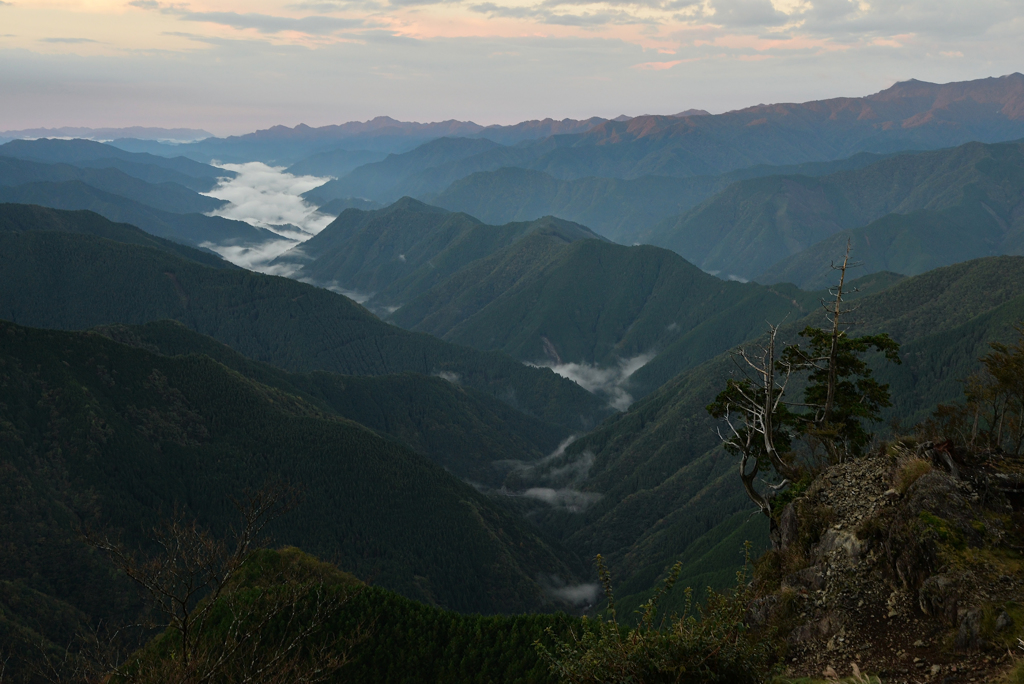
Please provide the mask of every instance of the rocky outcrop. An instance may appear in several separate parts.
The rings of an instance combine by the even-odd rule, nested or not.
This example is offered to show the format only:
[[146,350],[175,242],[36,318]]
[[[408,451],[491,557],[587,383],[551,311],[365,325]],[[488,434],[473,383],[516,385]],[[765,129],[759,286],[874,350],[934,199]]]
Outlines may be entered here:
[[860,670],[881,675],[884,682],[948,682],[991,681],[988,675],[1002,668],[999,659],[1024,631],[1012,614],[1024,603],[1024,566],[1013,546],[1024,538],[1024,514],[994,484],[993,471],[1013,479],[1014,467],[1024,473],[1024,461],[1000,456],[998,468],[955,451],[948,445],[927,444],[920,449],[900,443],[874,455],[834,466],[821,473],[802,494],[784,507],[778,521],[779,547],[759,562],[757,624],[774,625],[788,644],[790,675],[819,677],[828,670],[843,672],[854,662]]

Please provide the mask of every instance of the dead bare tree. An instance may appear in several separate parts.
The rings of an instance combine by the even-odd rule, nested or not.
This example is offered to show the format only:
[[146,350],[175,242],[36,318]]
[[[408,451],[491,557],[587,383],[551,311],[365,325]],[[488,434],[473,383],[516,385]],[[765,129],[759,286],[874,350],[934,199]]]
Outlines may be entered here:
[[741,480],[748,496],[767,517],[772,518],[771,497],[756,490],[755,479],[762,469],[774,469],[784,480],[773,488],[782,488],[796,472],[782,457],[782,452],[789,449],[790,441],[788,411],[783,401],[793,370],[791,366],[777,359],[776,349],[779,327],[769,324],[766,341],[756,348],[756,353],[743,349],[734,352],[733,357],[745,378],[741,380],[727,380],[727,387],[707,409],[712,416],[724,420],[729,434],[718,433],[726,449],[740,455],[739,468]]
[[[846,281],[847,270],[854,265],[850,260],[851,242],[847,243],[842,262],[831,266],[839,273],[839,284],[829,290],[830,296],[822,301],[830,329],[807,327],[798,334],[808,340],[805,347],[793,343],[777,354],[779,326],[768,323],[766,341],[732,353],[743,379],[727,379],[726,387],[706,409],[711,415],[724,421],[727,433],[720,428],[718,433],[724,447],[739,456],[740,477],[747,495],[774,524],[772,493],[799,479],[801,467],[789,451],[796,435],[823,443],[832,461],[838,461],[848,452],[855,453],[871,439],[859,423],[862,418],[877,420],[880,408],[889,405],[888,387],[872,380],[870,369],[859,355],[871,349],[883,352],[887,358],[898,363],[898,345],[885,334],[850,338],[841,324],[843,317],[853,311],[843,303],[851,291]],[[808,373],[802,403],[786,399],[786,392],[795,373]],[[778,484],[767,483],[767,492],[758,492],[755,482],[759,473],[774,471]]]

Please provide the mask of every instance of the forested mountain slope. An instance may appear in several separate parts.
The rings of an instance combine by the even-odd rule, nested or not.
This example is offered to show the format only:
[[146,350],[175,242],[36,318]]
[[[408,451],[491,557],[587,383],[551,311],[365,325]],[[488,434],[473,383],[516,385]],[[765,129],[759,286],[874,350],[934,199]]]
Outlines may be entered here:
[[204,192],[212,189],[220,178],[230,178],[235,176],[234,172],[218,168],[180,156],[168,157],[145,153],[128,152],[112,145],[86,140],[37,139],[33,140],[16,140],[0,146],[0,156],[10,157],[50,164],[68,164],[83,168],[116,168],[129,175],[150,183],[175,182],[198,192]]
[[914,275],[942,266],[977,257],[1005,254],[1024,255],[1024,143],[985,146],[987,155],[964,170],[962,182],[941,188],[927,208],[905,214],[890,214],[863,227],[840,232],[774,265],[757,278],[764,282],[782,280],[798,282],[807,287],[814,287],[826,281],[828,276],[816,261],[845,247],[847,242],[853,245],[866,270],[889,270]]
[[[331,619],[328,628],[332,633],[349,636],[362,633],[366,636],[350,646],[343,639],[350,661],[339,670],[340,679],[361,682],[443,682],[447,684],[556,684],[558,678],[534,645],[537,641],[549,648],[553,646],[552,636],[567,638],[570,629],[586,629],[582,619],[562,614],[543,614],[500,616],[463,615],[411,600],[380,587],[355,585],[352,576],[319,562],[294,548],[260,552],[253,560],[253,566],[237,584],[238,588],[273,587],[280,577],[296,576],[296,583],[317,572],[327,575],[325,584],[331,588],[346,586],[350,598]],[[292,568],[317,565],[307,575]]]
[[386,208],[372,211],[347,210],[317,235],[273,261],[272,265],[298,268],[291,276],[362,293],[369,297],[367,304],[375,309],[392,308],[421,294],[440,281],[476,260],[489,255],[533,233],[542,232],[555,235],[565,241],[599,237],[586,227],[555,219],[495,226],[487,225],[466,214],[449,212],[409,198],[404,198]]
[[[836,246],[857,235],[856,255],[873,269],[915,274],[959,260],[999,253],[1014,253],[1014,212],[1024,192],[1024,143],[996,144],[970,143],[951,149],[891,157],[860,169],[815,178],[804,176],[772,176],[738,182],[681,217],[664,222],[651,232],[650,242],[674,250],[706,271],[757,279],[762,282],[794,282],[809,289],[818,289]],[[866,232],[855,231],[876,221]],[[935,234],[929,246],[929,229]]]
[[717,177],[679,178],[649,176],[630,180],[591,177],[569,181],[556,178],[544,172],[512,167],[506,167],[493,171],[473,173],[453,183],[430,201],[438,206],[454,211],[462,211],[491,224],[534,220],[546,214],[581,223],[610,239],[622,242],[663,219],[686,211],[721,188],[724,184]]
[[[395,322],[404,327],[427,332],[453,342],[481,349],[498,349],[525,361],[550,364],[583,363],[616,366],[623,360],[637,357],[656,358],[660,374],[646,376],[663,380],[755,334],[766,316],[798,316],[815,305],[818,297],[789,287],[774,288],[724,281],[700,271],[672,252],[649,246],[628,247],[594,240],[555,242],[535,234],[460,271],[392,314]],[[645,394],[658,385],[633,383],[640,394]]]
[[385,153],[376,151],[364,150],[333,149],[325,151],[320,151],[293,164],[287,168],[287,172],[298,176],[307,175],[336,178],[344,175],[356,168],[365,164],[381,161],[385,157]]
[[349,209],[319,234],[276,260],[272,265],[298,268],[290,276],[364,296],[367,305],[398,325],[481,350],[501,350],[522,361],[550,365],[570,363],[599,364],[616,368],[625,360],[643,357],[639,365],[658,355],[659,361],[635,389],[643,395],[681,370],[749,337],[768,312],[780,316],[797,315],[815,305],[816,297],[787,286],[774,288],[723,281],[700,271],[669,251],[651,247],[625,247],[601,240],[583,226],[551,218],[492,227],[462,213],[453,213],[406,198],[385,209],[367,212]]
[[232,269],[211,269],[159,250],[76,234],[35,231],[0,233],[0,318],[35,326],[78,330],[104,324],[140,324],[159,319],[176,319],[198,332],[210,335],[248,357],[292,371],[305,372],[320,370],[353,375],[382,375],[412,371],[423,374],[450,373],[462,383],[496,397],[529,414],[574,430],[588,427],[608,413],[601,401],[575,384],[546,370],[529,368],[499,353],[483,353],[445,343],[423,334],[410,333],[384,323],[345,297],[296,281]]
[[202,195],[176,182],[166,181],[155,184],[134,177],[115,168],[81,168],[66,164],[46,164],[0,156],[0,186],[14,186],[37,182],[60,182],[76,180],[97,189],[127,198],[162,211],[177,213],[208,213],[221,207],[227,202],[215,198]]
[[112,222],[96,213],[84,210],[74,211],[55,210],[36,205],[20,204],[0,204],[0,232],[20,232],[43,231],[79,233],[124,243],[152,247],[207,266],[218,268],[235,269],[234,265],[207,251],[196,249],[151,235],[129,224]]
[[325,413],[302,399],[241,376],[204,355],[162,356],[90,333],[38,330],[0,321],[0,468],[0,528],[4,529],[5,551],[0,557],[2,621],[6,644],[12,633],[61,644],[75,626],[103,620],[123,625],[135,617],[122,578],[79,536],[79,526],[112,533],[134,548],[144,543],[156,522],[177,510],[222,534],[238,515],[228,498],[273,482],[286,482],[302,490],[302,505],[270,530],[275,543],[295,544],[332,559],[361,577],[418,599],[463,612],[527,611],[552,605],[536,578],[556,576],[571,582],[580,570],[572,555],[420,455],[357,424]]
[[0,186],[0,202],[42,205],[53,209],[93,211],[114,222],[129,223],[153,235],[193,246],[212,244],[252,245],[280,238],[276,233],[244,222],[196,213],[182,214],[159,210],[123,196],[103,191],[77,180],[60,182],[35,182],[9,187]]
[[512,463],[528,464],[553,451],[568,435],[568,431],[526,415],[491,396],[442,378],[412,373],[378,376],[357,376],[318,372],[302,374],[289,373],[264,363],[251,360],[212,338],[197,333],[174,321],[159,321],[136,326],[101,326],[93,330],[121,343],[168,355],[203,354],[250,379],[301,398],[325,412],[352,420],[381,434],[398,440],[460,478],[495,488],[501,486]]
[[[719,355],[685,372],[568,447],[562,456],[545,465],[553,472],[585,470],[589,475],[570,484],[594,503],[576,515],[552,507],[541,523],[555,531],[584,558],[599,552],[607,556],[614,575],[625,579],[622,595],[647,591],[656,576],[680,556],[702,576],[709,576],[731,557],[738,564],[741,541],[732,536],[735,548],[730,551],[719,545],[753,517],[735,471],[735,461],[719,449],[713,421],[703,409],[739,370],[728,354]],[[936,403],[954,401],[963,393],[959,380],[978,367],[976,359],[986,351],[988,341],[1014,338],[1013,324],[1024,319],[1024,257],[980,259],[903,280],[883,292],[863,297],[848,319],[852,334],[886,331],[902,344],[902,366],[876,364],[879,379],[891,384],[895,407],[886,417],[904,420],[923,418]],[[784,324],[781,339],[784,344],[798,341],[796,333],[806,325],[824,325],[823,315],[814,312],[791,323],[775,318],[767,322]],[[754,531],[766,532],[766,524],[754,517]],[[716,561],[700,562],[706,552]],[[718,576],[728,581],[728,572]]]
[[424,171],[482,153],[500,147],[497,143],[484,139],[456,138],[439,138],[402,154],[391,154],[383,160],[362,165],[340,178],[331,181],[306,193],[304,197],[318,204],[337,198],[358,197],[390,202],[409,194],[420,194],[415,187],[421,180]]

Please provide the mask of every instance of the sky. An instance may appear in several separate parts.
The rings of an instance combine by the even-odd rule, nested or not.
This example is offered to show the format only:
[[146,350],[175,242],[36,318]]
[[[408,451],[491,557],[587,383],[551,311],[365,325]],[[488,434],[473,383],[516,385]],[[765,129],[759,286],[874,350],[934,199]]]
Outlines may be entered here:
[[480,0],[187,0],[0,0],[0,130],[68,126],[117,127],[130,125],[202,128],[224,136],[280,124],[321,126],[385,115],[409,121],[471,120],[481,124],[507,124],[530,119],[674,113],[696,107],[716,113],[755,104],[865,95],[910,78],[946,83],[1024,71],[1024,2],[1018,0]]

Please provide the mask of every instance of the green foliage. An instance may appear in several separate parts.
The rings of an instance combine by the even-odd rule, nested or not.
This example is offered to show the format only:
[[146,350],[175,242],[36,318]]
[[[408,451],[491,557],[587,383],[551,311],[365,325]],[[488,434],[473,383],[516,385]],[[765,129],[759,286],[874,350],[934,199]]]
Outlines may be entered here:
[[964,404],[941,405],[936,409],[933,419],[925,424],[924,429],[935,434],[942,434],[972,449],[1003,450],[1017,455],[1024,446],[1024,324],[1016,324],[1017,340],[1011,344],[994,341],[989,343],[990,351],[980,359],[983,368],[967,377],[964,382]]
[[921,521],[937,538],[942,543],[962,551],[966,546],[964,539],[957,529],[947,521],[940,517],[935,515],[928,511],[923,510],[917,515]]
[[232,264],[211,253],[157,237],[128,224],[115,223],[91,211],[66,211],[25,204],[1,204],[0,209],[0,232],[17,233],[31,231],[63,232],[84,234],[123,243],[151,247],[174,254],[190,261],[217,268],[235,269]]
[[[556,468],[592,452],[594,458],[587,487],[605,496],[581,515],[569,516],[553,512],[537,519],[559,532],[582,556],[604,553],[610,568],[625,581],[619,593],[636,596],[648,591],[663,568],[682,558],[722,521],[750,516],[750,505],[735,474],[735,460],[722,457],[712,418],[703,410],[716,396],[736,366],[729,355],[723,353],[686,371],[570,446]],[[912,423],[929,414],[937,403],[954,401],[963,392],[959,379],[975,370],[991,339],[1012,340],[1016,336],[1012,326],[1024,317],[1024,258],[997,257],[960,264],[904,280],[883,291],[858,300],[850,336],[889,332],[900,344],[901,365],[881,362],[884,356],[866,357],[878,382],[889,385],[893,406],[882,413],[883,422],[895,418]],[[785,342],[799,340],[798,331],[821,321],[817,313],[783,328],[779,336]],[[721,573],[734,570],[742,560],[739,555],[722,553],[706,568]],[[767,527],[755,519],[749,527],[767,547]],[[729,533],[723,528],[712,533],[723,539]]]
[[745,622],[747,608],[753,596],[744,571],[738,572],[736,589],[723,595],[709,590],[706,603],[693,612],[690,589],[686,589],[687,603],[682,615],[658,622],[659,603],[677,581],[682,565],[678,562],[661,585],[639,611],[639,617],[635,626],[626,628],[618,623],[610,576],[602,558],[597,556],[598,569],[608,604],[607,617],[585,623],[581,629],[572,631],[569,639],[557,639],[554,650],[538,643],[539,649],[563,682],[584,683],[602,683],[635,682],[639,684],[670,683],[759,683],[769,676],[776,656],[769,636],[754,632]]
[[786,293],[756,285],[725,282],[702,272],[670,252],[648,246],[627,247],[593,240],[579,240],[569,244],[549,236],[533,235],[500,252],[470,264],[396,312],[394,319],[400,325],[440,336],[449,341],[481,349],[498,349],[526,361],[583,362],[614,366],[622,360],[658,351],[658,357],[632,375],[631,388],[638,395],[646,394],[682,370],[715,355],[725,348],[749,338],[768,314],[784,317],[801,312],[797,299],[810,300],[806,293]]
[[[705,409],[712,417],[721,420],[736,412],[736,407],[750,400],[757,404],[765,404],[767,391],[764,387],[755,387],[750,379],[736,380],[731,378],[726,380],[726,386]],[[742,451],[741,444],[751,443],[751,455],[757,462],[760,469],[768,471],[774,467],[768,457],[764,439],[755,437],[749,424],[745,426],[738,426],[738,437],[724,441],[723,445],[729,453],[738,454]],[[771,435],[771,440],[776,450],[781,453],[787,453],[792,445],[794,427],[799,419],[785,404],[780,403],[772,415],[774,429]]]
[[[491,612],[536,610],[551,604],[536,577],[555,573],[570,582],[581,574],[573,554],[416,453],[349,421],[329,414],[301,398],[243,377],[203,355],[163,357],[142,349],[127,347],[95,334],[35,330],[3,322],[0,327],[0,523],[6,549],[0,556],[0,581],[12,590],[0,596],[0,610],[28,640],[38,628],[51,643],[60,641],[79,622],[123,623],[131,620],[139,604],[122,579],[75,535],[79,525],[122,532],[125,543],[141,547],[158,519],[178,505],[218,534],[235,519],[227,498],[272,479],[285,479],[304,490],[304,504],[270,529],[276,543],[299,544],[384,587],[455,610]],[[25,599],[37,593],[52,598],[26,606]]]
[[[580,620],[563,614],[498,616],[463,615],[414,601],[379,587],[362,585],[357,579],[294,548],[259,551],[220,600],[222,622],[211,625],[201,638],[213,651],[222,646],[232,624],[227,609],[246,600],[253,608],[246,613],[252,621],[262,619],[260,605],[272,605],[274,596],[290,590],[300,589],[305,597],[333,596],[342,598],[310,645],[330,643],[330,653],[318,653],[321,658],[335,657],[346,661],[329,681],[348,681],[411,684],[418,682],[554,684],[556,679],[533,645],[538,641],[553,646],[553,637],[562,637],[583,624]],[[136,658],[153,673],[172,668],[173,634],[167,633],[153,640]],[[301,628],[299,624],[283,625],[283,616],[268,624],[279,644]]]
[[285,253],[277,261],[301,267],[300,277],[374,295],[366,304],[398,325],[481,350],[500,350],[523,361],[582,362],[615,366],[622,360],[660,351],[659,357],[637,372],[631,382],[631,395],[643,395],[684,369],[750,337],[768,314],[782,318],[803,313],[817,298],[790,287],[766,288],[758,285],[726,282],[704,273],[669,251],[648,247],[629,248],[593,239],[597,236],[581,226],[549,217],[525,223],[488,226],[465,214],[454,214],[405,198],[379,211],[347,211],[293,254]]
[[[891,405],[888,385],[880,383],[872,377],[873,371],[861,356],[873,351],[882,354],[887,361],[900,365],[899,344],[885,333],[850,338],[843,330],[835,338],[835,348],[833,353],[833,334],[829,331],[808,326],[798,334],[809,342],[804,346],[790,345],[783,352],[780,364],[799,370],[809,370],[803,404],[812,410],[797,417],[803,434],[829,444],[840,453],[856,456],[862,455],[873,436],[864,428],[862,421],[879,421],[881,410]],[[830,391],[830,383],[834,383],[834,395],[831,410],[825,413]]]
[[233,269],[210,269],[158,249],[112,242],[85,235],[37,231],[1,232],[0,237],[0,318],[34,326],[81,329],[103,324],[140,324],[159,319],[176,319],[195,331],[213,336],[245,356],[295,372],[325,371],[355,375],[384,375],[411,371],[426,375],[451,372],[462,382],[538,418],[575,430],[588,427],[608,413],[603,402],[572,382],[545,370],[527,367],[501,354],[475,352],[387,325],[345,297],[295,281]]
[[316,282],[331,283],[356,291],[374,293],[370,305],[378,309],[395,308],[408,303],[472,262],[502,250],[528,236],[539,233],[556,238],[557,247],[574,240],[598,237],[584,227],[554,218],[495,226],[487,225],[466,214],[449,212],[406,197],[383,209],[372,211],[351,210],[344,212],[330,225],[293,252],[283,254],[274,263],[291,263],[300,269],[296,275]]
[[553,451],[569,432],[524,414],[493,397],[444,379],[411,373],[381,376],[341,376],[329,373],[294,374],[248,359],[213,339],[193,332],[177,322],[159,321],[140,326],[103,326],[96,331],[119,342],[169,355],[203,354],[255,381],[301,397],[325,411],[336,414],[398,440],[437,463],[460,478],[497,488],[503,484],[510,467],[537,459]]

